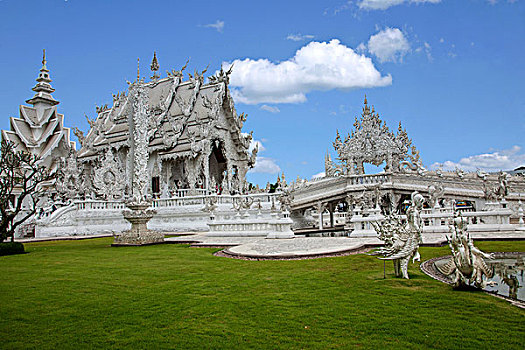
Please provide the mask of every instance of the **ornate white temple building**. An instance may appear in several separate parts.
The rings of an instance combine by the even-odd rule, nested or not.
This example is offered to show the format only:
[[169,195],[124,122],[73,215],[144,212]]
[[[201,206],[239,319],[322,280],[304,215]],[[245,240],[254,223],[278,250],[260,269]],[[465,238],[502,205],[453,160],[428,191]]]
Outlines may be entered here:
[[[20,233],[37,236],[85,235],[123,232],[130,228],[122,213],[127,203],[134,201],[149,204],[156,213],[148,224],[148,229],[165,232],[206,231],[213,236],[260,236],[270,238],[293,238],[292,229],[338,230],[339,234],[353,236],[376,236],[372,223],[382,221],[388,213],[403,213],[415,190],[427,199],[422,214],[424,224],[423,233],[448,233],[448,225],[455,209],[464,211],[472,232],[525,232],[521,199],[525,199],[525,177],[521,174],[467,173],[459,169],[453,172],[425,170],[416,148],[400,123],[396,133],[392,132],[366,100],[360,117],[356,118],[353,130],[343,139],[338,132],[333,144],[337,157],[335,163],[327,153],[325,160],[325,177],[309,181],[298,179],[291,183],[278,182],[276,193],[250,190],[245,178],[247,172],[255,163],[257,148],[251,148],[252,134],[241,131],[247,115],[237,113],[228,87],[230,71],[221,71],[205,80],[203,71],[188,75],[189,79],[184,82],[183,73],[186,67],[168,72],[167,77],[159,78],[157,57],[154,53],[151,79],[146,83],[137,70],[137,80],[129,84],[127,91],[115,93],[111,106],[96,107],[97,117],[89,121],[90,129],[86,134],[75,128],[81,147],[77,152],[57,106],[45,58],[34,88],[35,96],[27,101],[32,107],[20,106],[20,118],[11,118],[11,131],[2,131],[2,138],[14,142],[19,149],[38,155],[44,165],[58,173],[57,183],[50,191],[47,203]],[[384,170],[376,174],[365,174],[365,163],[384,166]]]
[[[237,114],[228,86],[229,72],[220,71],[218,75],[210,77],[205,84],[203,75],[206,71],[189,74],[189,81],[183,81],[184,66],[181,70],[171,70],[166,78],[160,79],[157,74],[158,64],[155,54],[152,64],[153,75],[151,81],[146,83],[137,76],[147,94],[148,134],[149,144],[148,179],[150,195],[155,198],[167,198],[182,190],[187,191],[191,194],[202,193],[204,189],[210,192],[224,191],[238,193],[244,189],[246,172],[254,165],[257,149],[250,150],[251,134],[241,132],[246,114]],[[109,199],[122,199],[129,193],[132,159],[128,156],[130,149],[130,137],[129,128],[136,102],[134,89],[113,95],[113,105],[98,107],[96,120],[88,120],[91,128],[85,137],[77,128],[76,132],[82,148],[77,153],[78,164],[83,168],[82,176],[85,182],[77,195]]]

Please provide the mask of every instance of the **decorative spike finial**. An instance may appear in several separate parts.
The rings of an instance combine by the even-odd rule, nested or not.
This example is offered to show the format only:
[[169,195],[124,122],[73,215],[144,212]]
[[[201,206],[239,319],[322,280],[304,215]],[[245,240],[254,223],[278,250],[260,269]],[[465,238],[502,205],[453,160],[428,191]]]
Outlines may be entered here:
[[159,69],[159,66],[158,61],[156,56],[156,52],[154,50],[154,54],[151,65],[150,66],[151,71],[155,72],[151,78],[153,80],[157,80],[160,76],[156,74]]
[[43,50],[43,57],[42,62],[43,68],[46,68],[46,64],[47,62],[46,57],[46,53],[44,48]]
[[60,103],[54,99],[51,94],[55,91],[50,84],[52,81],[50,77],[49,71],[47,67],[46,51],[43,48],[42,65],[39,74],[36,80],[37,84],[31,89],[37,93],[31,98],[25,102],[35,105],[35,104],[41,102],[53,106]]
[[141,81],[140,80],[140,60],[141,59],[137,58],[137,82]]
[[364,104],[367,105],[367,100],[366,93],[364,99]]

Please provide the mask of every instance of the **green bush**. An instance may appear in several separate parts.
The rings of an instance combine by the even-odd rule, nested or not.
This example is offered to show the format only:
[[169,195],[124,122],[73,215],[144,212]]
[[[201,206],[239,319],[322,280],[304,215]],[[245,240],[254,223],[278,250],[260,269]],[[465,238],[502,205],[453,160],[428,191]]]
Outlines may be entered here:
[[24,246],[22,243],[18,242],[8,242],[4,243],[0,243],[0,256],[18,254],[22,254],[26,251],[24,251]]

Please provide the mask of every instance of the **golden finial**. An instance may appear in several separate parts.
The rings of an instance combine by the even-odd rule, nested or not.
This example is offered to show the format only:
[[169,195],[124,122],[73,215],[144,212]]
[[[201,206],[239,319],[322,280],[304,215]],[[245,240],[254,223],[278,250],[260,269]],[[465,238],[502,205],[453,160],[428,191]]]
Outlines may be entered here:
[[151,65],[150,66],[152,72],[154,73],[152,77],[150,78],[153,80],[157,80],[160,76],[156,74],[159,69],[159,66],[158,61],[156,55],[156,51],[154,51],[154,54]]
[[141,59],[137,58],[137,82],[141,81],[140,80],[140,67],[139,62],[140,64],[140,60]]
[[367,98],[365,93],[364,103],[366,106],[367,102]]

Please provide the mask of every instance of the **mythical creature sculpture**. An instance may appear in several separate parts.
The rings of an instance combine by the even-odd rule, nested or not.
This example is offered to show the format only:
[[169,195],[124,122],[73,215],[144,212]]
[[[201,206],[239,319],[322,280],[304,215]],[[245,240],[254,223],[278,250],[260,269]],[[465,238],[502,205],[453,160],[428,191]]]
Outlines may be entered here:
[[414,261],[420,261],[420,256],[418,249],[421,242],[421,235],[423,224],[420,216],[420,212],[423,206],[425,200],[423,196],[416,191],[412,193],[412,205],[407,211],[407,223],[403,224],[399,215],[393,214],[387,216],[385,221],[381,223],[372,223],[381,240],[385,241],[385,247],[379,249],[371,254],[376,255],[383,255],[382,260],[393,260],[394,268],[396,276],[409,279],[408,270],[408,264],[411,258]]
[[475,247],[471,238],[467,231],[467,223],[458,211],[454,215],[453,224],[450,228],[451,236],[447,238],[452,253],[452,257],[447,263],[442,266],[436,266],[440,272],[447,276],[453,275],[453,283],[454,288],[463,288],[472,284],[477,288],[483,288],[487,285],[493,285],[497,283],[493,282],[487,282],[483,281],[483,274],[490,278],[493,276],[493,271],[485,263],[484,259],[492,259],[494,255],[485,253]]
[[427,187],[430,198],[430,205],[434,207],[435,208],[439,208],[439,202],[438,204],[439,199],[443,196],[445,192],[443,184],[439,183],[435,183],[435,184],[430,185]]
[[232,202],[233,209],[239,211],[243,210],[246,211],[250,209],[254,201],[253,197],[244,196],[240,196],[237,198],[235,198]]
[[508,174],[502,171],[498,174],[498,181],[499,183],[497,189],[495,190],[497,198],[500,200],[504,199],[508,194],[509,190],[508,183]]

